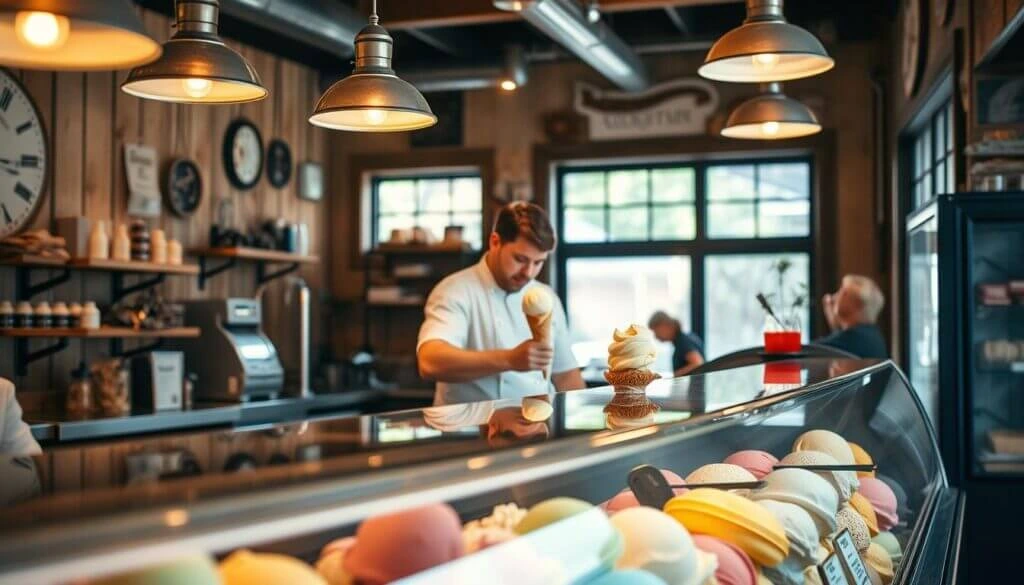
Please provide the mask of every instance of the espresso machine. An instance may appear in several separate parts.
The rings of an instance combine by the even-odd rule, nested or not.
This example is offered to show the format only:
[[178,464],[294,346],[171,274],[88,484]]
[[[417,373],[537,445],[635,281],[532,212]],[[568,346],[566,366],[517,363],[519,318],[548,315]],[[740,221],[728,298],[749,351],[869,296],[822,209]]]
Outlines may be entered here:
[[277,398],[284,386],[284,371],[274,345],[262,330],[261,305],[259,300],[248,298],[229,298],[225,299],[188,301],[184,303],[186,325],[200,328],[201,336],[197,339],[178,341],[178,348],[185,352],[186,364],[197,376],[194,392],[194,400],[241,402],[256,398]]

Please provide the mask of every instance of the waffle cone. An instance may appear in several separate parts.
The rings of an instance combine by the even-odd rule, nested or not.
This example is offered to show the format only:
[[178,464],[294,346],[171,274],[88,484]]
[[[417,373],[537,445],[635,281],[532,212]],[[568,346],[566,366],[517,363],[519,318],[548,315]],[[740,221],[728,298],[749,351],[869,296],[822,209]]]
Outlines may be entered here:
[[607,382],[617,388],[624,387],[632,388],[642,390],[648,385],[656,379],[660,378],[660,375],[647,369],[630,369],[618,371],[608,370],[604,372],[604,376]]
[[[550,311],[543,315],[535,316],[525,315],[534,341],[552,345],[552,319],[553,311]],[[543,373],[546,379],[551,377],[550,365]]]
[[659,411],[660,407],[649,399],[644,392],[616,392],[614,397],[603,409],[604,412],[621,418],[627,418],[632,419],[645,417]]

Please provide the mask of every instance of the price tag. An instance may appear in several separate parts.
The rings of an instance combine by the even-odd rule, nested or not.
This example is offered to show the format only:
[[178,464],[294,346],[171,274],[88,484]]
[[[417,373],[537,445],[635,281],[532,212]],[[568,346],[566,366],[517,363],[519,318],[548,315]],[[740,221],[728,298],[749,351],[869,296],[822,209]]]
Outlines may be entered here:
[[871,581],[866,568],[858,552],[854,541],[848,530],[844,529],[833,540],[834,548],[837,554],[842,561],[850,581],[854,585],[871,585]]
[[817,567],[817,569],[824,585],[850,585],[843,567],[842,563],[836,554],[832,553]]

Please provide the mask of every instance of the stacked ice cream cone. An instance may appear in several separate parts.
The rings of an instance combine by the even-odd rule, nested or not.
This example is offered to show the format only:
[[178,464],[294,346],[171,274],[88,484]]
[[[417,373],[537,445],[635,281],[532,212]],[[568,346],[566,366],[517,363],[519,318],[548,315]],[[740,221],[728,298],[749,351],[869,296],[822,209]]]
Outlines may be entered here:
[[604,374],[605,379],[615,387],[616,392],[643,392],[647,385],[661,376],[647,368],[656,360],[656,348],[652,331],[640,325],[633,324],[621,331],[616,329],[613,334],[613,343],[609,345],[608,369]]
[[[530,289],[523,295],[522,307],[532,334],[533,340],[553,347],[553,336],[552,319],[554,304],[552,297],[547,291],[538,286]],[[543,373],[546,378],[550,378],[551,370],[550,364]]]

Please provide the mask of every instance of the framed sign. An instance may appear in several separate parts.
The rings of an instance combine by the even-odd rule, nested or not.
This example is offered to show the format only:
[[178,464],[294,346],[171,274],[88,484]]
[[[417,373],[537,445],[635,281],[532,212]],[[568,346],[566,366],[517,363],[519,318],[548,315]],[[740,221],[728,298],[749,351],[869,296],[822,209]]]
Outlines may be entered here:
[[844,529],[837,535],[833,538],[834,549],[837,555],[842,562],[844,566],[851,585],[871,585],[871,580],[868,574],[866,566],[860,556],[853,539],[848,530]]
[[590,140],[611,140],[665,136],[706,135],[709,118],[717,111],[719,104],[719,94],[712,84],[702,79],[694,78],[684,78],[658,84],[643,92],[633,93],[614,90],[604,90],[584,82],[578,82],[575,87],[574,110],[587,119],[589,124],[588,132]]
[[851,585],[848,580],[842,563],[838,556],[833,553],[828,556],[817,568],[820,577],[824,585]]
[[1017,76],[1004,76],[982,77],[978,76],[975,82],[975,113],[977,124],[983,126],[1024,126],[1024,78]]
[[131,216],[156,218],[160,216],[161,206],[161,191],[158,183],[159,173],[157,166],[157,153],[154,147],[134,144],[124,144],[125,167],[129,191],[129,198],[127,213]]

